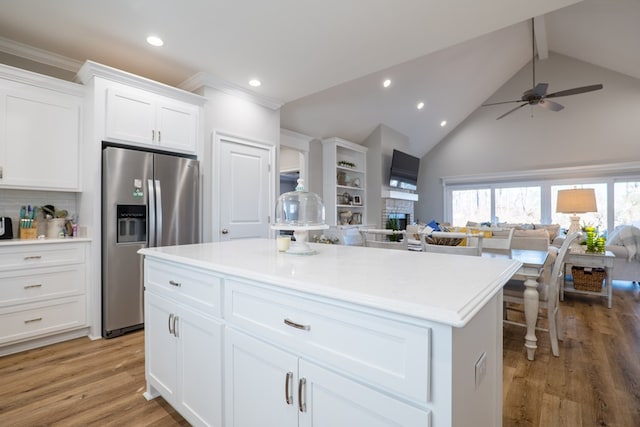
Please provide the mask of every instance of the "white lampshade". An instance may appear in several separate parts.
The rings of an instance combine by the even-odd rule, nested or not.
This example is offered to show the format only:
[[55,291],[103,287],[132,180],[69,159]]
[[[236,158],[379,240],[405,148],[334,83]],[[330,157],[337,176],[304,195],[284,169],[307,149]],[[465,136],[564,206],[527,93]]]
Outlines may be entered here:
[[556,212],[563,213],[570,213],[574,214],[578,213],[597,212],[595,193],[594,189],[571,189],[567,190],[559,190],[557,197],[557,205]]

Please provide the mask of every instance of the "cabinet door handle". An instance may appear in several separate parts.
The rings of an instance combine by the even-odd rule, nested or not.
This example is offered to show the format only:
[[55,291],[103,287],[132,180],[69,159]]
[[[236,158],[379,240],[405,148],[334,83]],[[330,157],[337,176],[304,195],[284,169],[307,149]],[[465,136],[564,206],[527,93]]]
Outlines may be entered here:
[[302,412],[306,412],[306,379],[304,378],[300,378],[299,381],[298,393],[299,411]]
[[168,329],[169,333],[173,335],[174,334],[173,327],[173,321],[174,315],[172,314],[170,314],[168,318]]
[[24,257],[25,262],[27,260],[35,260],[40,259],[43,257],[41,256],[38,255],[34,256],[28,256]]
[[152,130],[152,141],[155,141],[155,130]]
[[178,324],[179,318],[178,316],[174,316],[173,325],[174,336],[177,337],[179,337]]
[[288,405],[293,404],[293,397],[291,393],[291,384],[293,377],[293,372],[287,372],[285,379],[285,398],[286,402]]
[[24,289],[38,288],[42,287],[42,284],[31,284],[33,285],[28,285],[24,286]]
[[285,324],[292,327],[303,330],[310,330],[310,325],[304,325],[293,321],[289,319],[285,318],[284,320],[284,324]]
[[42,321],[42,318],[40,317],[36,318],[30,319],[24,321],[25,325],[26,324]]
[[161,142],[161,132],[162,131],[158,130],[158,142]]
[[170,285],[178,287],[181,287],[181,283],[179,282],[173,281],[175,280],[170,280],[169,283]]

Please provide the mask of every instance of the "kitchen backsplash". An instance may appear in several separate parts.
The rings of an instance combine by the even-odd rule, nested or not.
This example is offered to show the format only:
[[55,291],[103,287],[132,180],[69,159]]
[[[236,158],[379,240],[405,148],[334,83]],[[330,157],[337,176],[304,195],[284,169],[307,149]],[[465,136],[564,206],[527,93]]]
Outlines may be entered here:
[[[26,190],[18,190],[0,189],[0,217],[10,217],[14,225],[14,234],[17,237],[20,214],[20,207],[29,205],[34,206],[53,205],[56,210],[67,210],[70,216],[76,215],[78,203],[77,198],[78,194],[70,192],[36,191]],[[39,224],[39,233],[43,233],[40,229],[43,224]],[[78,221],[82,222],[81,217]]]

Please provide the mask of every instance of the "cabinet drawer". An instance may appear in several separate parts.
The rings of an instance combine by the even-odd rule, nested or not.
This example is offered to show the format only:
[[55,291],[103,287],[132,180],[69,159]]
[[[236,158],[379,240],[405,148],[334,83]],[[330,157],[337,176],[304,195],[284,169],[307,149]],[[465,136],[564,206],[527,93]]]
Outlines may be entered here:
[[396,392],[420,402],[429,401],[431,329],[405,323],[344,307],[227,279],[225,283],[225,317],[228,323],[261,338],[317,359],[362,380]]
[[84,265],[71,265],[69,266],[38,269],[25,271],[15,271],[0,273],[0,307],[17,304],[29,303],[51,298],[56,298],[83,294],[85,286]]
[[77,328],[86,326],[86,304],[84,296],[73,298],[61,299],[54,302],[30,305],[28,308],[16,310],[6,309],[0,309],[0,344],[23,340],[53,333],[59,331]]
[[85,259],[84,254],[84,245],[72,244],[44,244],[40,245],[32,244],[21,246],[6,246],[0,248],[0,270],[45,267],[69,264],[83,263]]
[[221,303],[222,297],[221,278],[215,276],[210,273],[169,262],[158,261],[145,258],[145,289],[160,293],[216,317],[222,317]]

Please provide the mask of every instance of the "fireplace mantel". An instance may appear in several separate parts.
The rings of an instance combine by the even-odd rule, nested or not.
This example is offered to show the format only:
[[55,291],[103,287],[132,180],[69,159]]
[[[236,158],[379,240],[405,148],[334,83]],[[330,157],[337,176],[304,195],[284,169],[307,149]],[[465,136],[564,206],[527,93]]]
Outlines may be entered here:
[[418,194],[413,193],[409,193],[400,191],[388,190],[383,189],[381,193],[381,197],[384,198],[396,199],[414,201],[418,201]]

